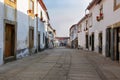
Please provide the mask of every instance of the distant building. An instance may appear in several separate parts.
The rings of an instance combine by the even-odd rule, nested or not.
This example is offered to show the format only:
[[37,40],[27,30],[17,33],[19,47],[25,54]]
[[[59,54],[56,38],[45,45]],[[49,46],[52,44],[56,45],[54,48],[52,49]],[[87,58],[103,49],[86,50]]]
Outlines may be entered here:
[[71,38],[67,37],[56,37],[55,40],[56,38],[55,42],[56,40],[56,47],[63,46],[67,46],[68,44],[68,40]]
[[69,31],[70,33],[69,34],[70,36],[71,48],[78,48],[78,29],[77,24],[73,25],[72,25]]

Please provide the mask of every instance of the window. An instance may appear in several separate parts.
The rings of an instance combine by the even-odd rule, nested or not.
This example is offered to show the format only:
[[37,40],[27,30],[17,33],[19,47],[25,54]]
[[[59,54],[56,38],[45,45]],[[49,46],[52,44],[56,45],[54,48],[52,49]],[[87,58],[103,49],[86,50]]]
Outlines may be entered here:
[[103,13],[103,5],[101,5],[100,9],[100,13]]
[[93,23],[92,18],[92,12],[89,16],[89,27],[92,27],[92,21]]
[[16,8],[16,4],[17,0],[4,0],[5,4],[6,4],[14,8]]
[[82,25],[80,23],[79,28],[80,33],[82,30]]
[[41,10],[40,15],[41,22],[43,19],[43,14]]
[[119,5],[120,4],[120,0],[116,0],[116,5]]
[[114,0],[114,10],[118,10],[116,9],[120,8],[120,0]]
[[33,11],[31,12],[34,13],[34,1],[32,0],[30,0],[29,9]]
[[28,15],[32,17],[33,19],[35,15],[34,14],[34,0],[29,0],[29,4]]

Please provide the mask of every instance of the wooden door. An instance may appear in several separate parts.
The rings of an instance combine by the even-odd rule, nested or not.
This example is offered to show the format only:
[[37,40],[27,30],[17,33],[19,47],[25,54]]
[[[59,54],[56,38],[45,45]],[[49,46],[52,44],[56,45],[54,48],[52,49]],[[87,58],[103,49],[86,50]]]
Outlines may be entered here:
[[34,29],[31,28],[29,31],[29,48],[33,48],[34,46]]
[[5,58],[7,58],[11,56],[14,56],[15,42],[15,29],[13,25],[6,24],[5,31]]

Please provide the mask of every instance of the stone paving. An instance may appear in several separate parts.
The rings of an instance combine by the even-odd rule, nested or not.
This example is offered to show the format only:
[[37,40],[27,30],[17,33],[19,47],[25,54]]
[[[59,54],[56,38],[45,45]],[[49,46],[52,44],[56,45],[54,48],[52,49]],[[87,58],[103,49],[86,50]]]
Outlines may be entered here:
[[37,54],[35,54],[31,56],[29,56],[20,60],[14,61],[15,62],[10,62],[1,66],[0,67],[0,80],[120,80],[120,65],[117,63],[112,61],[108,58],[106,58],[99,54],[92,52],[85,51],[81,50],[71,49],[59,48],[55,48],[57,49],[46,50]]

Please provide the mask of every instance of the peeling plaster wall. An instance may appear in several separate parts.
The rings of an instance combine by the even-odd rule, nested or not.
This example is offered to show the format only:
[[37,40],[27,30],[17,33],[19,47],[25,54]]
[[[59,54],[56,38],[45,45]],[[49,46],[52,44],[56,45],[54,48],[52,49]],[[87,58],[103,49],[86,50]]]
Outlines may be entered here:
[[24,4],[22,0],[17,0],[17,23],[18,21],[17,28],[17,58],[21,58],[27,56],[28,56],[29,52],[28,48],[29,44],[29,25],[30,27],[29,22],[29,17],[27,13],[28,7],[28,1],[26,1],[28,0],[24,1]]

